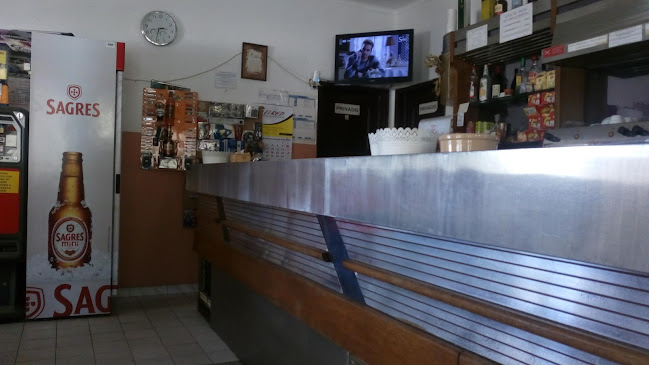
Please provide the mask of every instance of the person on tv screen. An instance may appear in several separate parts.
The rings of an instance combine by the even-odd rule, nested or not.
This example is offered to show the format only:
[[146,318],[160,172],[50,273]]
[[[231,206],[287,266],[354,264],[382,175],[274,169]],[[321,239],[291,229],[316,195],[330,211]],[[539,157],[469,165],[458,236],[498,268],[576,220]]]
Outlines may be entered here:
[[348,57],[345,74],[345,79],[383,77],[383,71],[380,67],[380,62],[372,53],[375,44],[369,39],[365,39],[361,49],[357,52]]

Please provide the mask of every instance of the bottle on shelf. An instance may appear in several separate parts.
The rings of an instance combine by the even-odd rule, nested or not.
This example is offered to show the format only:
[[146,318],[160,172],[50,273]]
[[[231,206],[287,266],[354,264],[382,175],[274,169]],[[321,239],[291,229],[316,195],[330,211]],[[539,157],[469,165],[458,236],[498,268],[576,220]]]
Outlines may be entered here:
[[521,80],[521,78],[518,67],[517,69],[516,67],[514,74],[514,76],[511,83],[511,87],[510,87],[513,91],[515,93],[519,93],[519,91]]
[[173,133],[171,127],[169,125],[167,133],[167,137],[165,141],[163,146],[164,150],[164,156],[167,157],[174,157],[175,153],[175,147],[174,143],[173,138],[172,139]]
[[506,82],[505,78],[503,74],[503,69],[501,65],[496,65],[494,68],[494,73],[491,79],[492,87],[491,98],[498,98],[505,95],[501,95],[506,88]]
[[489,69],[487,63],[484,67],[483,74],[480,80],[479,97],[479,102],[484,102],[488,101],[491,97],[491,80],[489,76]]
[[506,0],[496,0],[494,8],[494,15],[499,15],[503,13],[508,11],[508,4]]
[[476,66],[472,67],[472,71],[470,79],[470,83],[469,98],[470,102],[474,102],[478,100],[477,96],[479,91],[479,81],[477,73]]
[[520,73],[521,81],[519,89],[519,93],[523,94],[524,93],[528,93],[533,91],[533,89],[532,85],[529,81],[528,74],[528,72],[526,68],[526,62],[525,58],[521,58],[521,67],[519,73]]
[[481,20],[487,20],[493,17],[493,13],[495,5],[495,0],[481,0]]
[[537,77],[540,72],[540,68],[538,64],[538,57],[533,55],[532,60],[532,64],[528,72],[528,79],[533,88],[534,89],[530,91],[536,91],[541,89],[537,88],[536,83]]

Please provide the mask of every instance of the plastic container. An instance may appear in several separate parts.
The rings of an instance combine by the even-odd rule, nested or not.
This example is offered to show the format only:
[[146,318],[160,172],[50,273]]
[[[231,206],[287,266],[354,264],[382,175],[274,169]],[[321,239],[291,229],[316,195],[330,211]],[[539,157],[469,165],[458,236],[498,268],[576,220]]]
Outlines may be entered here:
[[439,137],[440,151],[443,152],[461,152],[476,151],[497,150],[499,142],[497,135],[486,134],[466,133],[457,133],[455,134],[445,134]]
[[229,162],[230,152],[208,151],[202,151],[202,156],[203,164],[225,163]]
[[438,135],[431,132],[423,132],[415,128],[387,128],[377,130],[376,133],[370,133],[368,136],[370,144],[371,155],[389,155],[406,154],[433,153],[436,151]]

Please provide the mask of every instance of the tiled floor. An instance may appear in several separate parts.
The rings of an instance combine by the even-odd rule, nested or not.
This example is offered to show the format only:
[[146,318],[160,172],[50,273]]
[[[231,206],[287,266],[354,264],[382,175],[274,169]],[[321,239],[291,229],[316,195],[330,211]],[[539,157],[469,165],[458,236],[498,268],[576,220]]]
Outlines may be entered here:
[[121,297],[113,298],[113,314],[109,316],[26,322],[22,323],[0,324],[0,365],[10,364],[103,365],[153,364],[157,365],[172,364],[198,365],[203,364],[239,364],[236,357],[210,327],[208,323],[196,310],[196,293],[134,297]]

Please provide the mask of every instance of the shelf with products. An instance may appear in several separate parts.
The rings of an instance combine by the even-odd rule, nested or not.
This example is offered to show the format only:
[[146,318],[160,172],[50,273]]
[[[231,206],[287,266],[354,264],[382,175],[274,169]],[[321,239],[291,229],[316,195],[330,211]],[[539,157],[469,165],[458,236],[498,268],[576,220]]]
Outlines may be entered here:
[[[552,8],[552,0],[540,0],[533,3],[533,31],[531,35],[504,43],[500,43],[500,15],[495,16],[453,32],[452,39],[448,39],[445,44],[452,49],[453,58],[458,58],[470,64],[481,65],[498,62],[506,62],[540,53],[541,49],[548,47],[552,44]],[[486,46],[471,50],[467,50],[467,34],[473,30],[487,25],[487,42]],[[449,32],[446,37],[451,37]]]
[[582,0],[573,3],[573,7],[568,8],[557,14],[552,46],[543,52],[543,63],[551,63],[560,66],[577,68],[604,73],[610,76],[626,78],[649,74],[649,15],[649,3],[645,0],[602,0],[594,2]]
[[469,105],[472,106],[476,106],[482,108],[489,108],[495,106],[510,105],[514,106],[518,106],[527,105],[530,96],[541,93],[550,92],[554,92],[556,88],[547,89],[526,93],[518,93],[513,95],[502,97],[497,98],[493,98],[483,102],[478,101],[470,102]]

